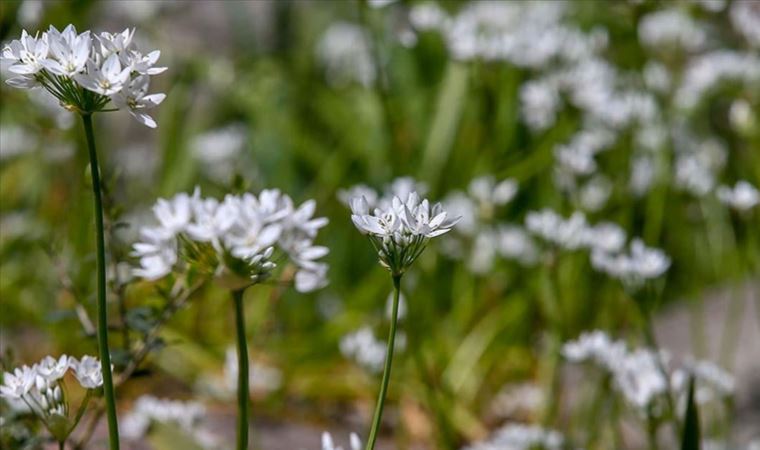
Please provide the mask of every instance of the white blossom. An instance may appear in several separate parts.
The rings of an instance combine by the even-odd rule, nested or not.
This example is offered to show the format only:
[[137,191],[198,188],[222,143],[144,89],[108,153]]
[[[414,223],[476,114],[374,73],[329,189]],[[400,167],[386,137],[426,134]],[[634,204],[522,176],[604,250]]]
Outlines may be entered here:
[[[147,94],[150,76],[162,73],[167,68],[155,66],[160,54],[158,50],[152,51],[145,55],[137,48],[133,41],[135,29],[127,29],[117,34],[105,33],[95,35],[89,31],[78,33],[74,25],[68,25],[62,32],[52,26],[46,31],[33,37],[23,30],[20,39],[12,41],[3,47],[2,56],[3,61],[10,64],[9,71],[20,76],[8,79],[7,83],[13,87],[27,89],[41,86],[55,97],[65,109],[85,114],[90,114],[108,109],[109,102],[117,109],[126,109],[139,123],[156,128],[156,122],[144,111],[160,104],[165,98],[165,94]],[[92,91],[98,95],[84,95],[84,90]]]
[[508,424],[495,431],[488,439],[465,447],[461,450],[530,450],[536,448],[541,448],[547,450],[560,450],[564,443],[564,438],[559,432],[541,427],[537,425],[515,424]]
[[609,252],[602,249],[596,249],[592,252],[591,261],[592,265],[595,269],[633,285],[662,276],[670,268],[671,260],[662,250],[648,247],[637,237],[630,243],[630,253],[621,253]]
[[86,355],[80,360],[71,357],[71,367],[73,370],[76,378],[83,387],[90,389],[94,389],[101,386],[103,384],[103,380],[100,361],[96,358]]
[[382,264],[396,275],[401,274],[410,266],[423,251],[429,239],[449,232],[458,220],[449,218],[442,205],[437,203],[431,207],[427,199],[421,200],[416,192],[411,192],[404,202],[398,197],[393,197],[390,207],[384,209],[376,208],[371,213],[367,199],[363,197],[351,199],[352,221],[359,231],[370,236],[377,250]]
[[[343,447],[336,446],[330,433],[324,432],[321,438],[322,450],[343,450]],[[361,440],[356,433],[351,433],[349,438],[350,450],[360,450],[362,446]]]
[[739,211],[746,211],[751,209],[760,204],[760,191],[747,181],[741,180],[732,188],[728,186],[719,186],[717,190],[717,198],[723,203]]

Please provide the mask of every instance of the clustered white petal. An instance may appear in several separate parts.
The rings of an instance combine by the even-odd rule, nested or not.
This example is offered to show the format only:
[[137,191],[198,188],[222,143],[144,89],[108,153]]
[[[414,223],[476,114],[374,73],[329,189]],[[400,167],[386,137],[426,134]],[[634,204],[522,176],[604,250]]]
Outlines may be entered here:
[[567,360],[575,363],[590,362],[611,375],[614,388],[627,402],[641,412],[645,412],[671,392],[685,398],[688,387],[688,375],[693,374],[697,380],[697,400],[703,403],[716,398],[723,398],[733,394],[734,381],[732,376],[711,362],[703,361],[686,360],[681,367],[670,371],[668,353],[654,351],[648,348],[629,349],[625,342],[611,339],[604,331],[596,331],[584,333],[575,340],[566,342],[563,346],[562,353]]
[[133,408],[126,416],[121,419],[121,434],[125,439],[136,440],[144,437],[149,431],[151,425],[157,423],[172,424],[178,426],[181,430],[194,438],[203,448],[210,449],[222,448],[219,439],[208,430],[203,423],[206,412],[205,408],[200,402],[163,399],[148,395],[143,395],[136,400]]
[[466,446],[461,450],[500,450],[504,449],[515,450],[527,450],[538,448],[549,450],[558,450],[563,448],[564,438],[558,431],[547,429],[537,425],[517,424],[508,424],[495,431],[488,439]]
[[592,266],[596,269],[633,286],[645,281],[660,277],[667,271],[671,264],[671,260],[662,250],[648,247],[639,239],[634,239],[630,245],[630,253],[614,253],[599,249],[592,252],[591,258]]
[[125,109],[139,122],[152,128],[156,128],[156,123],[145,111],[159,105],[165,98],[165,94],[148,94],[150,77],[162,73],[167,68],[155,66],[160,55],[157,49],[144,56],[133,41],[135,29],[128,29],[116,34],[107,33],[95,34],[88,31],[79,34],[73,25],[68,25],[62,32],[52,26],[45,32],[32,36],[24,30],[20,39],[12,41],[3,48],[2,59],[11,64],[8,70],[18,76],[6,80],[8,84],[17,88],[43,87],[59,100],[64,107],[84,113],[91,113],[103,110],[110,101],[116,109]]
[[[64,381],[64,377],[70,369],[80,384],[84,389],[95,389],[102,385],[101,365],[98,359],[88,356],[84,356],[81,361],[63,354],[57,359],[51,356],[47,356],[37,363],[31,366],[24,365],[3,374],[3,382],[0,386],[0,396],[11,402],[20,402],[27,406],[32,413],[39,417],[51,433],[59,440],[64,440],[73,429],[69,415],[70,410]],[[65,423],[64,427],[51,426],[50,423]],[[51,421],[54,416],[55,420]]]
[[[373,373],[377,373],[381,371],[385,360],[387,351],[386,344],[376,338],[370,326],[364,326],[359,329],[342,337],[340,341],[339,346],[342,355],[357,362],[362,367]],[[400,351],[406,347],[406,336],[401,331],[396,335],[395,350]]]
[[263,190],[259,196],[248,193],[241,195],[228,195],[222,200],[201,197],[200,190],[196,189],[192,196],[182,192],[171,199],[159,199],[152,210],[159,226],[144,227],[139,231],[143,241],[133,244],[133,255],[140,258],[140,267],[135,270],[135,275],[150,280],[157,280],[171,273],[182,260],[186,262],[196,256],[198,245],[206,247],[214,256],[206,262],[214,266],[209,268],[217,275],[228,273],[240,273],[240,266],[244,267],[244,274],[254,283],[266,279],[276,266],[274,261],[275,249],[285,254],[298,269],[295,275],[295,288],[301,292],[307,292],[323,287],[326,283],[327,265],[317,260],[329,253],[326,247],[313,245],[318,231],[327,224],[327,218],[313,218],[317,204],[311,199],[298,207],[294,206],[292,199],[278,190]]
[[[330,433],[324,432],[321,437],[322,445],[322,450],[343,450],[343,447],[335,445],[332,437]],[[360,450],[362,446],[362,442],[356,433],[350,433],[350,450]]]
[[747,181],[742,180],[736,183],[735,187],[723,186],[718,187],[717,194],[719,200],[730,207],[739,211],[746,211],[751,209],[760,204],[760,191]]
[[394,195],[389,207],[384,208],[378,207],[371,211],[369,203],[364,196],[351,198],[350,204],[352,212],[351,219],[359,231],[369,236],[376,248],[382,264],[395,275],[402,274],[416,259],[423,251],[429,239],[448,233],[460,218],[451,219],[440,203],[436,203],[431,207],[427,199],[421,199],[416,192],[411,192],[404,200]]

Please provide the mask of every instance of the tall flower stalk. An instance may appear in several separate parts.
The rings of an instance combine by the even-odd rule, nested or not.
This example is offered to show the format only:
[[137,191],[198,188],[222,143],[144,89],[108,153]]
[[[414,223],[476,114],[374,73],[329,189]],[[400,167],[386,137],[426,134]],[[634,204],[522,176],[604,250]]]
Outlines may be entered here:
[[200,189],[196,189],[192,195],[181,193],[170,199],[159,199],[152,210],[159,225],[143,227],[140,231],[142,241],[134,244],[133,256],[139,257],[140,267],[133,270],[136,276],[149,280],[159,281],[171,274],[190,273],[201,273],[229,290],[233,301],[237,352],[237,398],[238,408],[236,450],[247,450],[249,441],[250,391],[249,360],[244,311],[244,292],[247,288],[264,283],[273,278],[278,265],[275,261],[288,261],[296,267],[295,275],[290,279],[280,281],[292,281],[298,292],[310,292],[326,285],[327,264],[317,260],[328,253],[328,249],[314,244],[318,230],[327,224],[327,218],[313,218],[317,204],[311,199],[296,207],[289,196],[277,190],[265,190],[258,194],[227,195],[223,200],[201,197]]
[[440,203],[430,206],[427,199],[421,200],[417,192],[411,192],[405,200],[394,196],[390,203],[381,203],[371,212],[369,203],[365,196],[352,197],[350,203],[352,212],[351,219],[360,232],[367,235],[377,252],[381,265],[389,270],[394,287],[391,319],[381,384],[365,450],[373,450],[377,439],[389,385],[392,366],[398,315],[401,279],[406,271],[422,253],[430,239],[450,231],[459,219],[450,220]]
[[99,167],[94,137],[91,114],[83,114],[82,118],[88,147],[91,171],[96,231],[97,301],[97,337],[102,369],[104,394],[109,432],[109,445],[111,449],[119,449],[118,426],[115,403],[115,397],[111,367],[111,361],[108,343],[108,336],[106,292],[106,277],[105,244],[103,218],[103,211]]
[[92,114],[125,109],[139,122],[154,129],[157,123],[144,111],[160,104],[165,98],[164,94],[148,94],[150,76],[162,73],[167,68],[154,66],[161,54],[156,50],[145,55],[133,44],[134,28],[116,34],[106,33],[95,34],[88,31],[79,34],[73,25],[69,25],[62,32],[52,26],[45,32],[33,36],[23,30],[20,38],[3,47],[2,59],[10,64],[8,71],[17,75],[7,80],[7,84],[22,89],[43,88],[56,98],[62,107],[78,114],[82,117],[89,155],[95,212],[97,256],[97,334],[109,433],[109,445],[111,450],[120,448],[108,338],[106,286],[105,249],[100,175],[92,121]]
[[246,450],[248,442],[249,390],[249,359],[245,328],[245,321],[243,303],[244,289],[233,290],[232,295],[234,303],[237,340],[238,362],[238,372],[237,395],[238,399],[237,438],[237,450]]

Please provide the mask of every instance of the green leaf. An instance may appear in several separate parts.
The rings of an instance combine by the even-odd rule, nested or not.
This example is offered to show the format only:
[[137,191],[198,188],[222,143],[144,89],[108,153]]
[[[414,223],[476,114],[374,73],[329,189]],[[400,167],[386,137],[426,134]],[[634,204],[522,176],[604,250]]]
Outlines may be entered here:
[[689,383],[687,407],[685,415],[681,450],[700,450],[700,433],[699,416],[697,406],[694,397],[694,377],[693,374],[690,378]]

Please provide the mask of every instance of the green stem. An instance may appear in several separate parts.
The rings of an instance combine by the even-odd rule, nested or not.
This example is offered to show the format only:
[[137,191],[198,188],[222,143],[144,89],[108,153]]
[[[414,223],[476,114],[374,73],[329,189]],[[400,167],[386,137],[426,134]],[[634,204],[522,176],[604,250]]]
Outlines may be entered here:
[[237,394],[238,398],[237,443],[237,450],[247,450],[248,446],[248,435],[249,425],[248,421],[249,413],[249,360],[245,330],[245,324],[243,306],[243,297],[244,289],[240,289],[232,292],[235,308],[235,316],[237,337],[238,359],[238,385]]
[[65,450],[65,442],[63,441],[59,441],[59,450]]
[[91,114],[83,114],[82,116],[88,147],[94,200],[97,246],[97,335],[102,371],[104,396],[107,415],[109,438],[109,450],[119,450],[118,426],[115,404],[115,398],[111,368],[111,360],[108,345],[108,328],[107,319],[105,251],[102,198],[100,189],[101,183],[93,130]]
[[393,275],[394,296],[393,299],[391,322],[386,351],[386,356],[381,384],[374,416],[367,443],[366,450],[373,450],[376,442],[389,383],[395,342],[400,290],[401,275]]
[[659,447],[657,439],[657,435],[658,425],[657,421],[651,414],[647,414],[647,432],[649,448],[651,450],[659,450]]

